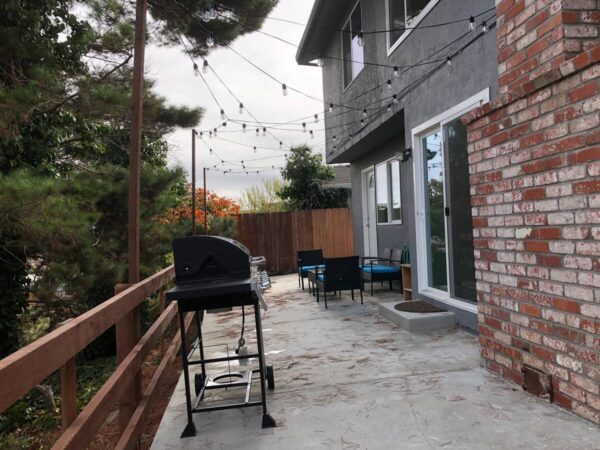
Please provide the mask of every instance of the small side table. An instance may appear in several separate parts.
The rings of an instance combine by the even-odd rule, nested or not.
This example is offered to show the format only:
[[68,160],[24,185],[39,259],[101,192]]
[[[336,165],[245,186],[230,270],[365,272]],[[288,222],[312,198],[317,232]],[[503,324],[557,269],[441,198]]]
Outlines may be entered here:
[[411,264],[401,264],[401,269],[403,288],[404,300],[412,300],[412,287],[411,268]]

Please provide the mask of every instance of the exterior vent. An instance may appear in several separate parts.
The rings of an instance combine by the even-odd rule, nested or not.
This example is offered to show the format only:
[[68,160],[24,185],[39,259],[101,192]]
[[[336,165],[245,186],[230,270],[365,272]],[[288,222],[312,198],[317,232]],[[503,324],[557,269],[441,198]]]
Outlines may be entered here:
[[536,396],[548,399],[551,403],[553,401],[552,394],[552,379],[551,375],[544,373],[537,369],[528,365],[524,365],[522,370],[524,377],[523,389]]

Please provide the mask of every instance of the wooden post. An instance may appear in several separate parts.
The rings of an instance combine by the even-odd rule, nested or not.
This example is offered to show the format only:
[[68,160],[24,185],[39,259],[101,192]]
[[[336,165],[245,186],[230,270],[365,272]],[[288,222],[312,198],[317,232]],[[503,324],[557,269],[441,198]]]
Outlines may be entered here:
[[65,430],[74,421],[78,414],[77,393],[77,386],[76,363],[75,357],[72,357],[60,370],[61,407],[62,423],[62,429]]
[[196,155],[196,130],[192,128],[192,235],[195,236],[196,234],[196,163],[195,159]]
[[[133,98],[131,122],[131,134],[129,188],[128,260],[129,283],[134,284],[140,281],[140,187],[142,130],[143,118],[144,78],[144,64],[146,28],[147,0],[136,0],[136,14],[133,75]],[[141,336],[140,309],[137,307],[118,321],[116,326],[117,348],[117,358],[120,363],[137,343]],[[121,431],[123,431],[141,398],[141,377],[139,372],[119,402],[119,422]]]

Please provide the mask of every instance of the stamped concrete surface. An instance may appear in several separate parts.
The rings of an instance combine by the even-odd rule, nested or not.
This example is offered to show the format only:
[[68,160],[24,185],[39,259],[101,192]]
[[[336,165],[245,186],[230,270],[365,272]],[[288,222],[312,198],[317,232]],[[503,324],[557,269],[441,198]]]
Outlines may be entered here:
[[[364,294],[365,304],[361,305],[358,296],[352,301],[349,294],[330,300],[328,310],[305,291],[299,291],[295,275],[274,277],[268,296],[269,310],[263,313],[263,332],[268,363],[274,365],[276,389],[268,392],[269,413],[277,420],[278,428],[261,429],[261,407],[194,414],[197,433],[195,437],[183,439],[179,437],[186,423],[183,376],[179,381],[152,445],[153,450],[180,449],[435,449],[600,449],[600,429],[589,422],[523,392],[520,388],[479,367],[478,341],[474,335],[458,328],[421,334],[408,332],[378,316],[377,303],[401,300],[401,295],[381,288],[374,297]],[[221,356],[235,349],[241,326],[240,309],[231,312],[207,315],[203,330],[209,355]],[[210,391],[203,402],[212,402],[243,395],[240,390]],[[252,351],[255,344],[253,316],[247,315],[246,337]],[[238,369],[237,362],[229,367],[225,364],[210,368],[209,374]],[[260,392],[255,382],[252,398],[257,398]]]

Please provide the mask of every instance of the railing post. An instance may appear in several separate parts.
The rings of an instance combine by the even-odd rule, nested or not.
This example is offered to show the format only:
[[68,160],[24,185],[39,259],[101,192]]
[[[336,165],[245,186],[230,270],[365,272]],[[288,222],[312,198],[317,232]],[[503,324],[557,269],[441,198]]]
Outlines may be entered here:
[[60,370],[61,409],[62,423],[62,429],[64,430],[74,421],[78,414],[77,393],[76,359],[73,356]]
[[[116,324],[116,339],[117,361],[119,365],[125,359],[141,338],[141,315],[139,305],[129,313],[123,316]],[[141,372],[138,372],[119,401],[119,428],[121,433],[124,431],[141,398],[142,394]],[[116,295],[131,286],[127,284],[120,284],[115,287]]]

